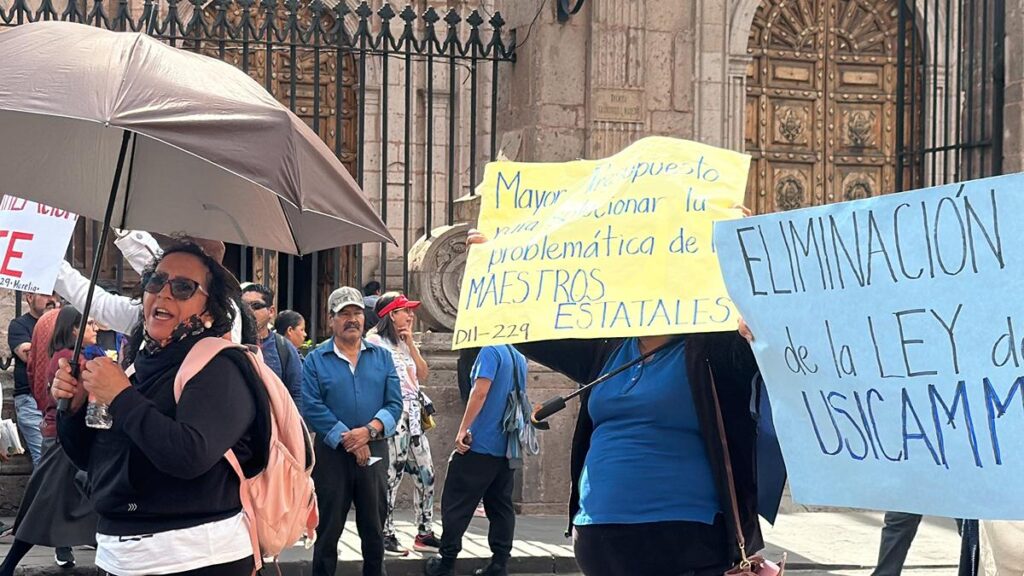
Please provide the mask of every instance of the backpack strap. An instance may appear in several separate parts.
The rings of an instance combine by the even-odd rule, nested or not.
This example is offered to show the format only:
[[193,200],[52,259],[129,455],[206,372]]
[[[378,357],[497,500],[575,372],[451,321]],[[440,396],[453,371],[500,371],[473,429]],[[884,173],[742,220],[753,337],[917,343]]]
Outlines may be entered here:
[[284,381],[288,373],[291,361],[291,357],[289,348],[290,344],[282,335],[276,332],[271,332],[275,338],[275,344],[281,364],[281,369],[282,373],[280,377]]
[[250,492],[246,487],[246,478],[239,462],[233,450],[229,449],[224,456],[231,466],[237,475],[240,481],[240,498],[244,513],[246,517],[246,522],[254,554],[254,575],[262,568],[262,557],[253,508]]
[[234,348],[246,351],[243,346],[234,344],[229,340],[218,337],[207,337],[198,341],[187,354],[176,374],[174,384],[174,393],[175,403],[179,400],[185,384],[206,367],[213,358],[226,349]]
[[[207,337],[197,342],[189,352],[176,373],[174,384],[174,391],[175,403],[179,400],[184,387],[192,378],[208,365],[210,361],[221,352],[227,349],[239,349],[246,353],[247,357],[251,357],[246,347],[232,343],[229,339],[217,337]],[[246,522],[254,552],[254,574],[263,567],[256,525],[254,520],[252,503],[249,492],[246,488],[246,477],[233,450],[229,449],[224,456],[239,478],[240,484],[240,498],[246,518]]]
[[517,355],[517,352],[512,345],[506,343],[507,350],[512,363],[513,380],[515,389],[518,395],[522,393],[522,376],[519,369],[520,365],[519,359]]

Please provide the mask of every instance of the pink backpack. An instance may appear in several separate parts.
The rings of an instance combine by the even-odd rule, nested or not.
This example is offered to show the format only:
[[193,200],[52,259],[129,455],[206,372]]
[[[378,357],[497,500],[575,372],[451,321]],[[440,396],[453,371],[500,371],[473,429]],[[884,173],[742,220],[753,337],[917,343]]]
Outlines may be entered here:
[[263,557],[277,557],[285,549],[292,546],[304,535],[315,540],[315,529],[318,523],[318,507],[311,474],[314,464],[312,444],[308,431],[295,404],[281,380],[264,362],[260,351],[232,343],[228,339],[209,337],[199,341],[187,355],[176,375],[174,393],[177,402],[186,383],[224,349],[235,348],[243,351],[264,384],[270,401],[271,419],[270,443],[266,468],[252,478],[246,478],[237,459],[230,449],[224,456],[241,479],[240,496],[249,527],[257,570],[261,569]]

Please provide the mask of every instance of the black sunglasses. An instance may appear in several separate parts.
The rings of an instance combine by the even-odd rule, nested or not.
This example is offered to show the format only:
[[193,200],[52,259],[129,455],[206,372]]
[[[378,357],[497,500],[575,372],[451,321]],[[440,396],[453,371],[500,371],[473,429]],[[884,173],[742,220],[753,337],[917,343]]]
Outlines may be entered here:
[[163,272],[155,272],[143,278],[143,290],[148,293],[155,294],[161,292],[166,285],[170,285],[171,293],[172,297],[177,300],[184,301],[190,299],[198,291],[208,295],[208,292],[197,282],[191,279],[184,277],[178,277],[170,278],[168,274]]
[[269,307],[269,305],[263,302],[252,302],[248,304],[253,311],[265,309]]

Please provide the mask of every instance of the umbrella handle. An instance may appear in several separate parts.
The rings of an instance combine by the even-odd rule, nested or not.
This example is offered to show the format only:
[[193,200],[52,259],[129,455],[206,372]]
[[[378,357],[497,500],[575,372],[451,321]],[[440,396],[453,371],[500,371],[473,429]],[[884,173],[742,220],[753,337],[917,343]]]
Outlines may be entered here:
[[[79,379],[81,371],[81,363],[79,358],[73,357],[69,365],[73,377],[77,380]],[[57,401],[57,411],[65,413],[70,410],[70,398],[62,398]]]
[[[100,268],[108,237],[115,204],[129,144],[133,136],[132,132],[124,130],[117,164],[101,230],[101,235],[95,251],[88,292],[82,313],[82,317],[79,327],[73,354],[70,364],[73,376],[78,379],[80,375],[81,365],[81,358],[84,337],[87,326]],[[57,401],[57,412],[66,413],[70,410],[70,399],[63,398]]]

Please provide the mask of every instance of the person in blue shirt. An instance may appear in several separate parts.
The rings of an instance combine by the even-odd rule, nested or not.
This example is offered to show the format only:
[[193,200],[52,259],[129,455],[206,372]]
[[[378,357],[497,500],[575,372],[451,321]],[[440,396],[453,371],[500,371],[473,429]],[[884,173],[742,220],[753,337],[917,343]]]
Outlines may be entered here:
[[511,552],[515,526],[515,517],[512,499],[515,470],[507,457],[509,437],[504,430],[503,419],[510,395],[518,383],[525,390],[528,365],[524,356],[510,346],[486,346],[480,350],[471,372],[473,385],[455,443],[456,448],[450,459],[442,495],[442,519],[443,527],[439,556],[428,559],[424,573],[428,576],[454,576],[454,565],[462,546],[462,538],[481,499],[490,523],[488,536],[492,557],[487,567],[474,571],[476,576],[505,576]]
[[[758,515],[774,516],[783,482],[768,483],[769,475],[759,473],[768,468],[784,478],[784,464],[779,457],[772,463],[759,448],[760,373],[749,344],[753,336],[741,320],[737,332],[676,335],[654,334],[631,338],[545,341],[515,345],[528,358],[565,375],[581,386],[650,352],[654,354],[581,395],[571,451],[569,521],[577,563],[585,576],[660,575],[718,576],[738,562],[740,555],[737,532],[741,533],[749,554],[764,548]],[[734,478],[738,522],[733,518],[729,476]],[[466,244],[486,242],[483,235],[471,230]],[[726,452],[718,431],[718,411],[729,447]],[[758,494],[766,484],[778,488]]]
[[284,337],[270,328],[276,312],[274,301],[274,292],[262,284],[247,284],[242,292],[242,301],[250,306],[256,321],[257,333],[265,363],[275,372],[285,385],[297,406],[301,411],[302,377],[302,361],[295,346]]
[[[757,458],[755,454],[757,422],[750,409],[757,366],[747,342],[735,332],[613,339],[548,341],[516,345],[530,358],[584,384],[663,345],[667,347],[580,396],[580,410],[572,443],[569,519],[577,563],[585,576],[616,576],[624,574],[691,574],[695,576],[719,576],[738,560],[739,549],[736,542],[725,470],[727,457],[735,479],[741,526],[749,553],[764,547],[758,521]],[[718,439],[714,387],[720,404],[729,445],[728,458]]]
[[313,472],[321,518],[314,547],[312,576],[334,576],[337,564],[338,545],[350,508],[355,504],[357,526],[361,541],[364,576],[382,576],[384,555],[383,521],[387,514],[388,448],[384,439],[393,433],[403,410],[400,382],[390,350],[363,340],[364,315],[362,294],[355,288],[343,287],[334,291],[327,300],[333,337],[319,345],[307,355],[303,366],[302,413],[308,425],[316,435],[315,448],[316,463]]

